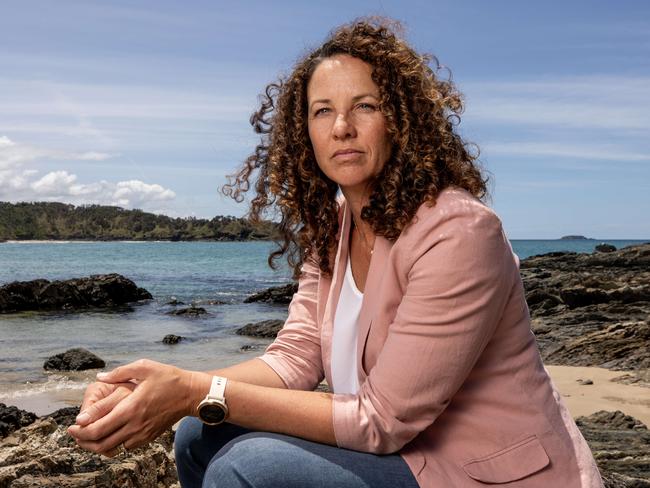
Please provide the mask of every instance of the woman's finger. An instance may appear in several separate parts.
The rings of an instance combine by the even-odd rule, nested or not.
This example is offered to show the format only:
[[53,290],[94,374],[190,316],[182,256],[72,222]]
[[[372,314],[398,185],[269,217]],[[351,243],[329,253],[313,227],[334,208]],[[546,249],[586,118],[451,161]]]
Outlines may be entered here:
[[97,380],[104,383],[122,383],[142,380],[146,377],[153,367],[160,364],[147,359],[141,359],[123,366],[118,367],[108,372],[102,372],[97,374]]
[[90,403],[87,407],[80,412],[76,419],[76,425],[86,426],[105,416],[113,410],[119,402],[131,393],[135,385],[127,384],[121,384],[108,395],[104,398],[98,399],[94,403]]
[[121,452],[123,447],[128,450],[128,435],[126,427],[124,426],[104,438],[96,440],[77,440],[77,444],[84,449],[109,457],[113,457]]

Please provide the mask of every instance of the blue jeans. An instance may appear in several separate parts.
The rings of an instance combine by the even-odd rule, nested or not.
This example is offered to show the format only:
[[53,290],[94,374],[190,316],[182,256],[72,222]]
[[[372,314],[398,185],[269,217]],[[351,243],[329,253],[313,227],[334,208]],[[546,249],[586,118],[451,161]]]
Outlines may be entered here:
[[285,435],[263,432],[255,432],[227,423],[214,427],[206,426],[195,417],[185,417],[177,429],[174,446],[179,479],[183,488],[280,487],[286,488],[297,487],[337,487],[369,488],[392,487],[417,488],[418,484],[408,466],[399,455],[374,455],[317,443]]

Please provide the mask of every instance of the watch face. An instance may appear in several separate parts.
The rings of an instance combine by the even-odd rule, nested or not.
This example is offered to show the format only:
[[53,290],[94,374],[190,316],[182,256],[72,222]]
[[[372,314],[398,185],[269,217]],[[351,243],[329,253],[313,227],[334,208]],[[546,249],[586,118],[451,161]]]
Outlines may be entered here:
[[211,425],[215,425],[220,423],[224,421],[226,415],[226,411],[220,404],[214,403],[207,403],[200,406],[198,414],[200,419],[207,424]]

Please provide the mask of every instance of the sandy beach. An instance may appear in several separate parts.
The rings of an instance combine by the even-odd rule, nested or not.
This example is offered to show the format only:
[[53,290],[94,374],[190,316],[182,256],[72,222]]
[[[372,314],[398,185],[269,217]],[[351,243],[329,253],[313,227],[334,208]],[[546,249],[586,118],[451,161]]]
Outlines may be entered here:
[[[600,410],[614,411],[619,410],[640,420],[646,425],[650,427],[650,388],[640,386],[621,384],[610,380],[628,373],[624,371],[611,371],[606,369],[594,367],[546,366],[557,389],[574,418],[580,416],[586,416]],[[593,385],[581,385],[577,380],[593,380]]]

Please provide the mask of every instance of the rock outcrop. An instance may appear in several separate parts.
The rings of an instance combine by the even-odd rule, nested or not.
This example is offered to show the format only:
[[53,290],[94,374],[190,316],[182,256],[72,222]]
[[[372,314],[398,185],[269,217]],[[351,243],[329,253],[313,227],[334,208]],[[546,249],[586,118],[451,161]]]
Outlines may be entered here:
[[73,348],[61,353],[57,354],[48,358],[44,363],[43,367],[47,370],[70,371],[78,371],[90,369],[97,369],[105,367],[105,361],[100,358],[91,352],[83,348]]
[[236,330],[236,334],[256,337],[275,338],[277,334],[282,328],[284,324],[284,320],[266,320],[247,324]]
[[142,300],[151,299],[152,295],[147,290],[137,287],[134,282],[118,274],[107,274],[67,280],[63,281],[50,281],[43,279],[19,282],[13,282],[0,287],[0,313],[11,313],[25,311],[50,310],[74,310],[92,307],[112,307]]
[[178,482],[172,453],[173,433],[168,431],[147,447],[133,450],[113,458],[108,458],[82,450],[67,433],[65,425],[60,425],[52,417],[40,419],[28,426],[14,432],[0,441],[0,488],[31,488],[35,487],[56,488],[84,488],[88,487],[111,488],[179,488]]
[[15,431],[32,423],[37,419],[37,416],[33,413],[22,410],[14,406],[8,406],[3,403],[0,403],[0,438],[4,437]]
[[197,317],[200,315],[208,314],[207,313],[206,309],[202,307],[196,307],[192,306],[190,307],[168,311],[167,315],[179,316],[192,317]]
[[604,481],[606,488],[650,488],[650,433],[645,425],[636,419],[626,415],[619,411],[613,412],[601,411],[586,417],[580,417],[575,420],[588,443],[593,453]]
[[545,363],[578,366],[597,366],[615,370],[634,370],[645,376],[650,366],[650,243],[622,248],[618,251],[583,254],[568,252],[555,252],[528,258],[521,261],[521,272],[534,331]]
[[280,304],[289,304],[298,287],[297,283],[291,283],[289,284],[276,287],[272,287],[247,297],[243,303],[262,302]]

